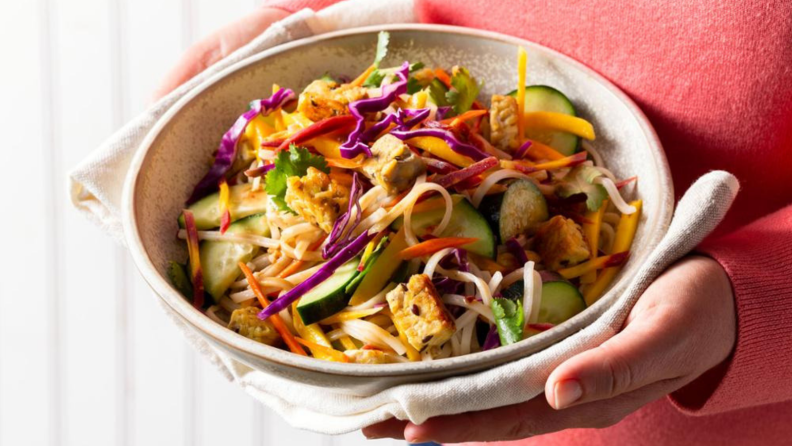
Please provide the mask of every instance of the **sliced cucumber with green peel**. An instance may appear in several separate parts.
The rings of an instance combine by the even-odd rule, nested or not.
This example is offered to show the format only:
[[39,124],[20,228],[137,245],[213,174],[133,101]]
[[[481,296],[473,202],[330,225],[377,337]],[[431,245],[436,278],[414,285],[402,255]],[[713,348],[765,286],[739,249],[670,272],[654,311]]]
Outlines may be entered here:
[[[530,112],[543,111],[561,113],[577,117],[576,111],[572,103],[565,95],[555,88],[544,85],[525,86],[525,95],[524,112]],[[570,133],[554,131],[549,131],[534,129],[526,129],[525,134],[527,138],[543,143],[568,156],[573,154],[579,149],[579,137]],[[516,97],[517,89],[508,94]]]
[[[229,200],[230,212],[233,219],[237,220],[248,216],[265,212],[267,203],[267,195],[263,188],[257,191],[251,191],[252,183],[229,186]],[[214,193],[197,201],[187,208],[193,213],[195,220],[197,229],[202,230],[220,228],[221,214],[219,207],[219,193]],[[185,228],[183,216],[180,216],[178,220],[180,228]]]
[[297,305],[297,310],[305,325],[309,325],[336,314],[347,306],[349,298],[346,292],[347,285],[358,275],[357,267],[361,258],[356,257],[340,267],[326,280],[303,295]]
[[543,283],[542,288],[542,297],[538,319],[538,323],[548,323],[556,325],[562,323],[586,309],[585,300],[577,287],[566,281],[553,281]]
[[[550,281],[542,283],[542,296],[538,318],[538,323],[549,323],[555,325],[562,323],[586,309],[586,305],[583,297],[580,292],[574,285],[564,279],[556,281]],[[518,280],[508,287],[500,291],[502,298],[522,301],[524,293],[524,284],[523,280]]]
[[[465,198],[453,195],[454,206],[449,224],[439,237],[468,237],[477,238],[477,241],[464,247],[469,251],[490,258],[495,256],[495,237],[486,219]],[[445,212],[445,206],[425,212],[415,213],[411,216],[412,227],[415,234],[420,237],[428,233],[441,222]],[[403,216],[394,221],[392,228],[397,231],[403,224]]]
[[[203,241],[200,246],[200,256],[205,290],[216,302],[221,297],[240,274],[239,262],[248,263],[260,249],[253,244],[219,241]],[[237,221],[231,224],[225,234],[247,234],[263,236],[269,236],[270,233],[265,214],[256,214]]]
[[498,224],[501,243],[505,243],[510,238],[529,233],[540,223],[545,221],[549,218],[549,214],[546,201],[540,190],[530,181],[520,179],[511,183],[504,194],[499,211]]

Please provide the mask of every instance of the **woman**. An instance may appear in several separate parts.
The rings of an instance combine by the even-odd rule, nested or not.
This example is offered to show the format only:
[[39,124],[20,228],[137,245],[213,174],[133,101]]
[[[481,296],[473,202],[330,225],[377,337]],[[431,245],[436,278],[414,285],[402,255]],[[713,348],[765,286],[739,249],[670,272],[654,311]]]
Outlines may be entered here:
[[[470,441],[519,440],[519,445],[646,444],[661,445],[790,444],[792,436],[792,240],[792,185],[787,178],[792,166],[792,4],[786,0],[691,0],[687,2],[617,2],[612,0],[542,1],[453,1],[416,0],[416,12],[421,21],[489,29],[532,40],[569,55],[608,77],[638,103],[655,127],[666,150],[678,194],[683,192],[698,176],[712,169],[729,170],[741,180],[742,190],[730,214],[714,235],[693,254],[678,262],[650,286],[631,313],[622,332],[598,348],[569,359],[551,374],[543,396],[522,404],[479,412],[431,419],[420,426],[393,420],[363,430],[367,436],[454,443]],[[248,17],[194,46],[164,82],[159,94],[167,92],[290,13],[308,6],[318,11],[336,0],[274,0]]]

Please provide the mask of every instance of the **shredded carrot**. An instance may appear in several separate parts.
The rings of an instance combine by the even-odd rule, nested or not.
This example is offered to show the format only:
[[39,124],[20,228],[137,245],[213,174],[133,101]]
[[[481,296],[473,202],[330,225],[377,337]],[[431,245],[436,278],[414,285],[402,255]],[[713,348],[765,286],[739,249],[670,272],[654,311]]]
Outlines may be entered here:
[[[278,275],[278,277],[284,279],[289,276],[298,272],[301,267],[306,263],[301,260],[295,260]],[[308,251],[313,251],[319,248],[326,238],[328,234],[324,234],[324,235],[310,245],[309,245]]]
[[321,352],[322,354],[333,358],[334,361],[348,363],[349,361],[348,357],[343,353],[336,350],[332,348],[328,347],[297,337],[295,337],[296,342],[308,348],[317,352]]
[[469,110],[455,117],[449,118],[439,121],[440,123],[445,124],[451,124],[456,121],[462,122],[482,116],[489,112],[486,110]]
[[469,244],[477,241],[479,238],[457,237],[445,237],[441,238],[430,239],[407,248],[401,251],[398,256],[401,260],[406,260],[433,254],[434,253],[443,249],[457,247]]
[[452,87],[451,80],[451,79],[447,72],[441,68],[436,68],[434,71],[435,77],[443,83],[446,87],[450,89]]
[[[292,352],[300,355],[307,356],[307,354],[297,342],[278,314],[274,314],[270,318],[275,329],[280,334],[284,341]],[[262,308],[267,308],[270,302],[263,293],[258,282],[251,271],[244,262],[239,262],[239,266],[246,278],[251,289],[259,301]]]
[[394,206],[400,202],[403,198],[407,196],[410,191],[411,190],[405,190],[383,206],[385,208],[389,208]]
[[362,86],[365,81],[371,74],[376,68],[376,65],[372,64],[368,68],[349,84],[349,85],[354,86]]

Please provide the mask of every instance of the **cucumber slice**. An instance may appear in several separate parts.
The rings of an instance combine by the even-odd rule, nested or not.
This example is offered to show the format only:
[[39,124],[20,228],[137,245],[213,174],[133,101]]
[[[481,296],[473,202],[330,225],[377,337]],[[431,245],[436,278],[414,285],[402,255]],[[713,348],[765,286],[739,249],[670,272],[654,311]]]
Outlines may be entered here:
[[500,211],[505,194],[501,193],[499,194],[488,195],[484,197],[479,206],[478,210],[487,221],[496,237],[496,244],[500,244],[504,243],[500,239]]
[[[562,323],[576,315],[585,309],[586,305],[583,296],[577,288],[566,280],[544,282],[542,286],[542,298],[539,311],[538,319],[538,323],[550,323],[556,325]],[[507,288],[501,290],[501,294],[502,298],[511,300],[522,301],[524,290],[524,284],[523,280],[518,280]]]
[[360,259],[356,257],[343,265],[336,270],[331,277],[306,293],[301,297],[296,307],[304,324],[309,325],[317,322],[339,312],[347,306],[348,298],[345,291],[347,286],[358,274],[357,267],[359,263]]
[[167,274],[173,286],[187,299],[192,300],[193,298],[193,287],[187,271],[187,267],[175,261],[170,261],[168,267]]
[[[205,290],[217,302],[240,274],[238,262],[249,262],[258,251],[258,247],[252,244],[214,241],[203,241],[200,246],[200,256]],[[230,225],[225,233],[238,234],[250,234],[264,236],[269,236],[270,231],[264,214],[256,214],[237,221]]]
[[388,236],[382,238],[366,262],[362,271],[353,278],[345,288],[346,293],[352,295],[362,280],[371,270],[374,264],[383,252],[388,240]]
[[[576,116],[576,111],[571,101],[562,93],[558,90],[552,87],[544,85],[537,85],[525,87],[525,95],[524,112],[543,111],[561,113]],[[570,133],[553,131],[545,131],[532,129],[525,132],[527,138],[543,143],[568,156],[573,154],[578,150],[579,142],[579,137]],[[516,97],[517,89],[508,94]]]
[[[267,203],[267,195],[263,188],[257,191],[251,191],[252,184],[247,183],[229,187],[230,209],[232,217],[236,220],[252,215],[265,212]],[[214,193],[192,204],[188,209],[193,212],[197,229],[203,230],[219,228],[221,219],[221,215],[219,207],[219,193]],[[178,220],[180,228],[185,228],[183,217],[181,215]]]
[[525,180],[517,180],[509,185],[503,197],[499,212],[498,223],[500,239],[503,243],[511,238],[531,231],[537,224],[547,220],[549,216],[546,200],[539,190],[532,182]]
[[[485,219],[466,199],[456,196],[452,196],[454,204],[450,222],[445,230],[441,233],[439,237],[469,237],[478,238],[476,242],[467,245],[466,250],[490,258],[495,256],[495,237],[489,225]],[[440,223],[446,208],[441,208],[412,215],[412,227],[415,234],[420,237],[428,233],[430,229]],[[403,224],[403,216],[394,221],[392,228],[397,231]]]
[[556,325],[562,323],[583,311],[586,307],[585,301],[578,288],[566,281],[543,282],[542,289],[542,299],[539,312],[538,323],[550,323]]

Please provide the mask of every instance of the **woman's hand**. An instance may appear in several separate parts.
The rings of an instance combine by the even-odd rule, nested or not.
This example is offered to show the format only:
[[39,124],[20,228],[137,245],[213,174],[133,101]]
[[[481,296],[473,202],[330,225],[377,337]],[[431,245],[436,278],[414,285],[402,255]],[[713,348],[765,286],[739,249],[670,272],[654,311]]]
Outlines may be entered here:
[[215,63],[250,41],[263,32],[271,25],[289,15],[286,11],[274,8],[259,8],[247,16],[222,28],[190,47],[183,55],[175,67],[171,69],[153,96],[153,100],[158,100],[211,65]]
[[729,279],[719,264],[710,258],[691,256],[677,263],[657,279],[638,301],[628,317],[622,331],[599,347],[570,358],[552,372],[545,386],[545,398],[538,397],[525,403],[478,412],[433,418],[420,425],[392,420],[368,427],[363,432],[369,438],[393,437],[415,442],[433,441],[447,443],[474,441],[512,440],[573,428],[599,428],[611,426],[639,408],[684,386],[723,361],[730,355],[736,340],[736,326],[734,300]]

